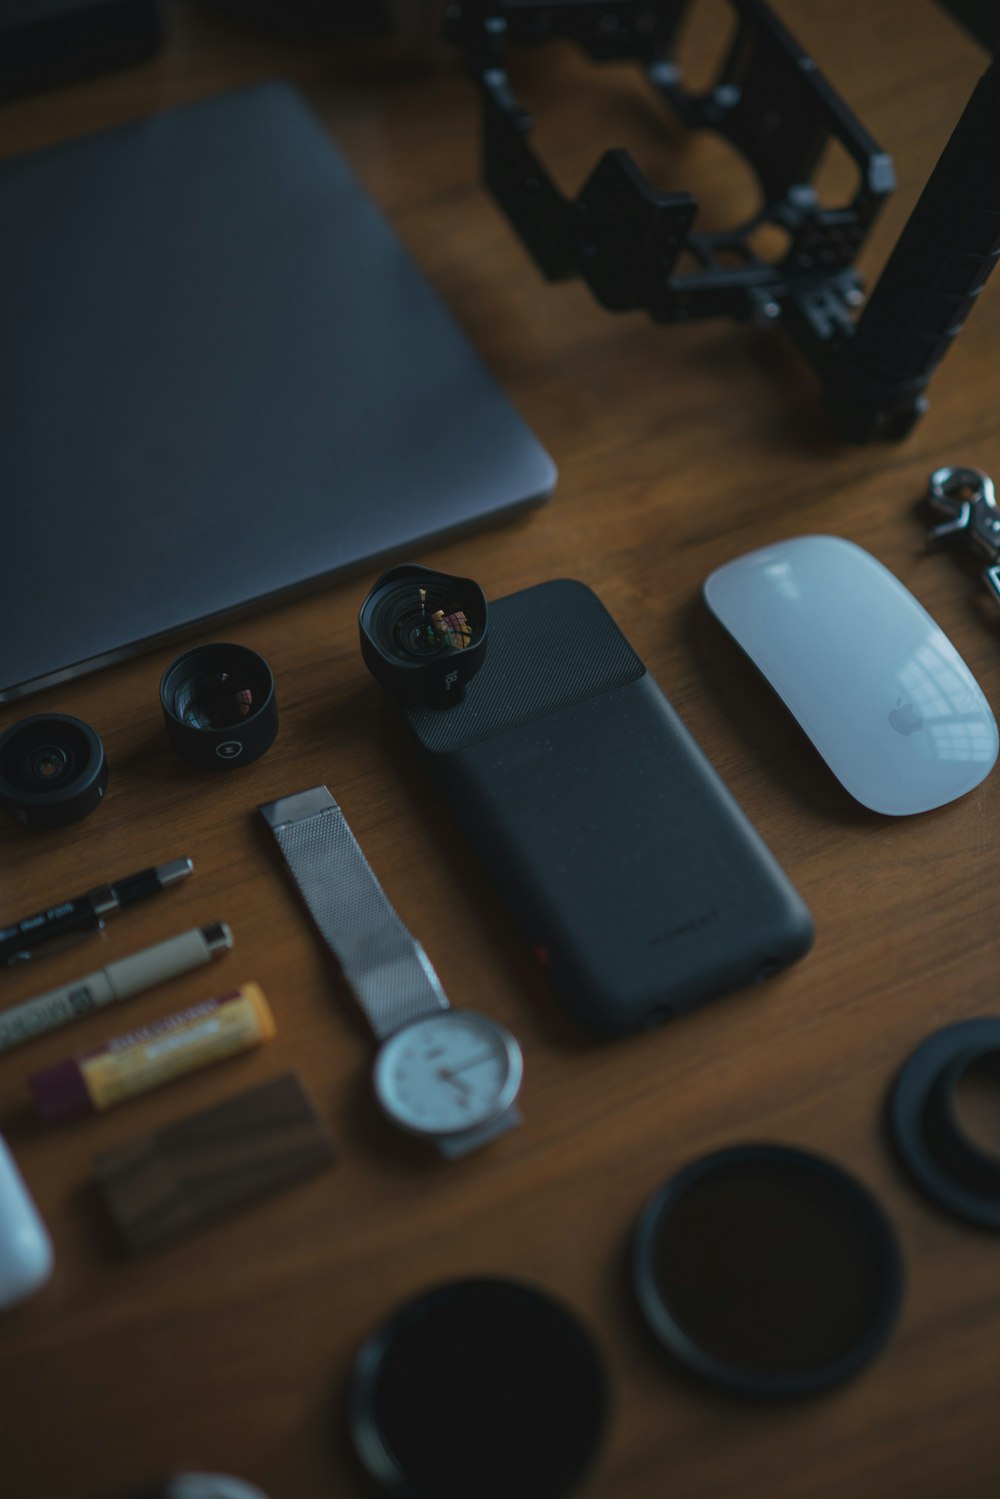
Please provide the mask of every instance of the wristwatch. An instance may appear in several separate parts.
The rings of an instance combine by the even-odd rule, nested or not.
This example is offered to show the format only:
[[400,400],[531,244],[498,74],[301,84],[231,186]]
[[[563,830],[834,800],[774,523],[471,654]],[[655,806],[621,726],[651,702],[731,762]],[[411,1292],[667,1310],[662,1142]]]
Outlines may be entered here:
[[285,861],[323,939],[330,948],[380,1044],[374,1066],[374,1091],[384,1113],[402,1129],[430,1140],[447,1159],[460,1157],[522,1122],[515,1104],[523,1072],[522,1054],[516,1039],[505,1027],[479,1012],[452,1009],[424,949],[408,930],[386,896],[327,786],[320,786],[261,805],[258,809],[272,830]]

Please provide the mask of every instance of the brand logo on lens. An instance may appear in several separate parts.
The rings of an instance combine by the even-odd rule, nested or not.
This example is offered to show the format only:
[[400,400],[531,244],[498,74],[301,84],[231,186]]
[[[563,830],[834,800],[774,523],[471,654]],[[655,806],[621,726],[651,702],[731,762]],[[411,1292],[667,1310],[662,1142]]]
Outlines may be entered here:
[[216,755],[225,760],[232,760],[241,754],[243,750],[243,745],[241,741],[233,740],[229,740],[221,743],[216,747],[215,751]]

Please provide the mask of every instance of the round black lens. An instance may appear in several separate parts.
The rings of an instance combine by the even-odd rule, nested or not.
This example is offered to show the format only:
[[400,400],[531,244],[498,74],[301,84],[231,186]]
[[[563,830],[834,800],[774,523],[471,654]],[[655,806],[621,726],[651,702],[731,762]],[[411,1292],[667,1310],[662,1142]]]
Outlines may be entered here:
[[782,1147],[752,1146],[720,1152],[687,1166],[652,1198],[639,1221],[633,1249],[633,1270],[640,1306],[654,1334],[688,1368],[725,1389],[764,1398],[793,1397],[825,1389],[852,1375],[878,1351],[894,1323],[901,1296],[901,1261],[892,1229],[874,1198],[854,1178],[820,1157]]
[[370,1472],[395,1493],[405,1493],[413,1499],[525,1499],[553,1499],[566,1493],[588,1466],[602,1434],[608,1400],[603,1361],[588,1332],[568,1309],[535,1288],[505,1280],[468,1280],[438,1287],[405,1304],[361,1349],[355,1365],[351,1397],[351,1429],[357,1452]]
[[103,796],[109,775],[102,742],[90,726],[69,715],[45,714],[22,720],[0,736],[0,803],[19,821],[33,827],[56,827],[71,824],[96,808]]
[[487,604],[482,588],[472,580],[440,573],[412,564],[405,564],[389,570],[379,578],[363,604],[359,618],[362,654],[370,671],[383,686],[404,702],[449,708],[462,697],[466,685],[483,663],[487,636]]
[[247,647],[230,644],[213,644],[195,648],[177,659],[162,676],[160,695],[168,737],[173,747],[187,760],[204,768],[219,769],[249,764],[265,753],[277,736],[278,718],[273,676],[265,660]]

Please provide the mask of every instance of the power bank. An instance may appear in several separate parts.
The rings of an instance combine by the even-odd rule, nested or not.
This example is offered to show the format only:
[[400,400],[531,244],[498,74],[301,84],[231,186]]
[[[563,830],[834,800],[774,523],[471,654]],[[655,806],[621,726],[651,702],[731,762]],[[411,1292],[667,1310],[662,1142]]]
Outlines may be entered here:
[[460,702],[451,708],[411,706],[402,711],[442,792],[574,1018],[595,1033],[610,1036],[640,1031],[714,997],[768,976],[806,953],[814,937],[813,921],[803,901],[597,596],[577,580],[554,580],[491,603],[486,659]]

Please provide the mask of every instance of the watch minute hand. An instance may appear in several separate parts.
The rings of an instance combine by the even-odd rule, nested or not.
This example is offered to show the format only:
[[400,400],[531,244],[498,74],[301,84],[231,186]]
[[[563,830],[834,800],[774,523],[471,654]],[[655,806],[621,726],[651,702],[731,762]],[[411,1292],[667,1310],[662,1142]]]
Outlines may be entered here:
[[482,1054],[467,1061],[460,1066],[452,1068],[442,1068],[438,1070],[438,1075],[445,1079],[450,1080],[459,1074],[494,1058],[490,1051]]

